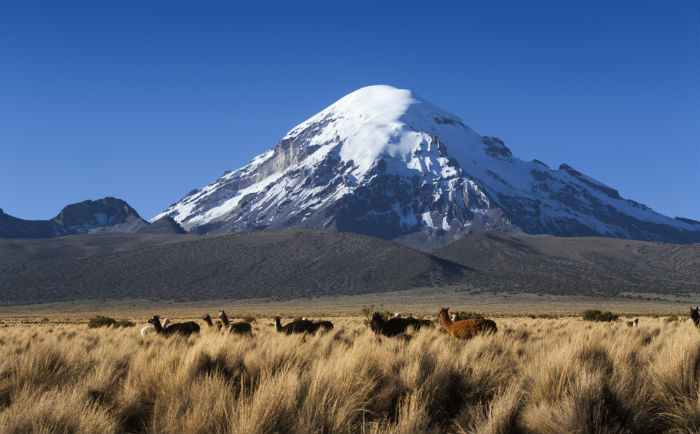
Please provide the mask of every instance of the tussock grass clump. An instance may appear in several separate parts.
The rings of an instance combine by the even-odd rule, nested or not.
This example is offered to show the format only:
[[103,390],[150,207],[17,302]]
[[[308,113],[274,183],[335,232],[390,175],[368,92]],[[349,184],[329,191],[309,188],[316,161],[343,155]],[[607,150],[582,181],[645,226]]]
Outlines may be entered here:
[[595,309],[585,310],[582,314],[582,318],[587,321],[591,321],[606,322],[616,321],[620,318],[615,314],[609,311],[602,311]]
[[319,432],[487,432],[491,433],[582,432],[697,432],[700,428],[699,390],[700,346],[697,329],[688,321],[666,322],[665,317],[646,320],[633,329],[619,322],[585,323],[579,318],[498,318],[498,332],[461,342],[435,328],[410,332],[410,339],[377,337],[357,318],[334,319],[335,329],[319,335],[285,335],[276,333],[271,325],[261,323],[253,338],[217,333],[142,339],[137,329],[95,328],[67,324],[35,325],[19,324],[3,329],[0,351],[0,432]]
[[457,313],[458,316],[460,320],[475,319],[481,319],[486,317],[481,313],[473,312],[466,312],[462,311]]
[[134,327],[135,323],[129,320],[125,319],[117,320],[114,318],[103,316],[98,315],[90,318],[89,317],[88,328],[111,327],[115,328],[124,327]]
[[88,324],[88,328],[108,327],[116,324],[116,319],[109,317],[99,315],[89,318]]

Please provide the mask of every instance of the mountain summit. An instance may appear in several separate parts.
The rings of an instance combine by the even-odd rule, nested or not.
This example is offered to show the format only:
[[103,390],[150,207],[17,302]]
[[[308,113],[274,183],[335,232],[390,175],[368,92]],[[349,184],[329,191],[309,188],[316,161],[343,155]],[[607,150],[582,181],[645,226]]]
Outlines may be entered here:
[[485,230],[566,236],[598,236],[684,243],[700,241],[700,225],[690,221],[666,217],[637,202],[621,198],[617,191],[563,164],[556,171],[536,160],[528,162],[517,159],[499,138],[478,135],[457,117],[435,106],[408,90],[378,85],[358,89],[294,128],[272,149],[256,157],[245,167],[227,173],[201,190],[194,190],[152,220],[170,216],[188,231],[201,233],[284,228],[320,228],[371,235],[425,250],[441,247],[471,233]]

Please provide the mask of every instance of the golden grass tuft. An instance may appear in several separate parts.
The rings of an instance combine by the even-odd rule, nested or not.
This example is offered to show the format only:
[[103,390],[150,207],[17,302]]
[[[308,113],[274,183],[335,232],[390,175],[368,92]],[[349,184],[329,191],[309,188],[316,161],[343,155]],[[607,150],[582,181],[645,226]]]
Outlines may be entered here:
[[3,328],[0,337],[0,433],[47,432],[237,432],[267,433],[280,432],[342,433],[347,432],[478,432],[501,433],[559,432],[697,432],[700,428],[699,386],[700,338],[692,322],[645,318],[638,327],[628,328],[623,322],[601,323],[584,322],[579,318],[498,318],[498,332],[461,343],[437,328],[412,332],[410,339],[376,337],[359,317],[334,320],[334,330],[314,336],[287,336],[275,333],[270,319],[257,319],[253,338],[218,333],[204,329],[200,336],[142,339],[137,329],[95,328],[71,324],[16,324]]

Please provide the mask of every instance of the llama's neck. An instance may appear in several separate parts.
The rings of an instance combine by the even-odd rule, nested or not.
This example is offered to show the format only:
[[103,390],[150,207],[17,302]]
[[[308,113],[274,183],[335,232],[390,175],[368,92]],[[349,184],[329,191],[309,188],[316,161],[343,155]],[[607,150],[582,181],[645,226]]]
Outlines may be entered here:
[[220,318],[224,325],[229,325],[229,321],[226,314],[222,312],[220,315]]
[[204,317],[203,320],[207,323],[209,327],[213,327],[213,323],[211,317]]
[[453,324],[454,324],[450,317],[448,313],[444,311],[440,311],[440,317],[442,324],[445,328],[445,329],[450,330]]
[[160,319],[159,319],[153,323],[154,329],[155,327],[156,332],[162,332],[163,330],[162,326],[160,322]]
[[275,320],[275,327],[277,332],[283,331],[282,330],[281,322],[279,317],[276,317]]
[[700,316],[696,316],[698,317],[693,317],[692,319],[696,327],[700,327]]

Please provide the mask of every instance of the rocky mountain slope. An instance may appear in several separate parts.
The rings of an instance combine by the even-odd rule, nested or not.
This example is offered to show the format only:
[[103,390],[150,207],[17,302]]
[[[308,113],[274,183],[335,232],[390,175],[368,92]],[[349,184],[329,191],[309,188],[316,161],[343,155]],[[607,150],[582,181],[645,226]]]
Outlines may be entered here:
[[351,93],[293,129],[272,149],[256,157],[245,167],[229,172],[201,190],[194,190],[155,218],[171,217],[188,231],[202,234],[218,232],[289,228],[318,228],[376,236],[423,250],[439,248],[472,233],[487,230],[516,233],[568,236],[597,236],[680,243],[697,243],[700,239],[700,222],[666,217],[635,201],[622,198],[616,190],[583,174],[565,163],[555,170],[536,160],[528,162],[517,159],[499,138],[478,135],[455,116],[438,108],[409,91],[386,86],[370,86]]

